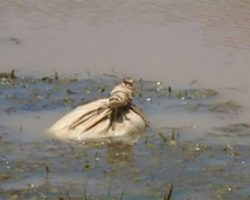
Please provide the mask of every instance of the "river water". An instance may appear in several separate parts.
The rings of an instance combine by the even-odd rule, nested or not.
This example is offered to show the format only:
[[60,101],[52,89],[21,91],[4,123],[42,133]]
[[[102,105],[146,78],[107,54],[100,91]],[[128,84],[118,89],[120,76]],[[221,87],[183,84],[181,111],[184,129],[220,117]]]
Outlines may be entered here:
[[[243,107],[239,112],[218,114],[199,112],[195,113],[183,112],[173,109],[161,110],[162,106],[172,106],[164,103],[151,107],[143,104],[142,107],[149,113],[153,128],[166,126],[173,127],[189,127],[189,131],[180,137],[182,141],[205,139],[206,143],[225,145],[235,145],[250,145],[249,136],[241,138],[219,137],[210,137],[206,134],[212,128],[233,124],[250,122],[250,80],[249,76],[250,50],[250,2],[243,0],[127,0],[109,0],[105,1],[93,0],[45,0],[41,1],[25,0],[0,0],[0,72],[8,72],[14,67],[19,75],[40,77],[52,74],[56,71],[62,76],[76,75],[82,78],[106,74],[115,74],[120,77],[129,76],[138,79],[160,81],[166,86],[170,86],[174,88],[210,88],[219,92],[219,101],[234,101]],[[242,199],[247,197],[247,181],[243,182],[244,187],[238,182],[235,187],[228,186],[225,190],[219,183],[233,185],[233,179],[209,179],[209,174],[216,175],[220,167],[226,165],[228,158],[209,160],[214,155],[209,151],[206,162],[199,157],[195,162],[212,168],[215,161],[215,171],[207,173],[205,179],[202,175],[203,169],[185,163],[186,172],[192,174],[183,176],[179,168],[169,177],[173,180],[180,175],[177,179],[177,186],[176,199],[183,199],[186,194],[195,199],[211,199],[209,192],[203,194],[207,187],[212,191],[216,191],[216,198],[220,199],[222,191],[235,189],[236,193],[224,195],[234,200],[239,193],[243,194]],[[20,140],[31,141],[44,141],[44,135],[32,135],[37,129],[44,130],[56,119],[66,111],[58,110],[34,112],[24,111],[9,115],[1,112],[1,124],[13,128],[16,132],[21,126],[27,136],[21,135]],[[197,168],[197,174],[205,180],[201,189],[196,185],[188,189],[181,185],[187,176],[189,179]],[[225,172],[225,176],[242,168],[237,166],[233,161],[229,164],[231,171]],[[137,158],[139,167],[142,171],[147,156]],[[162,150],[157,152],[146,149],[146,153],[154,154],[156,161]],[[215,182],[219,186],[215,188],[205,182]],[[165,164],[168,169],[174,169],[174,164]],[[14,188],[13,183],[7,183],[5,188]],[[177,148],[176,157],[182,155]],[[145,150],[140,144],[137,148]],[[167,159],[174,159],[169,157],[161,157]],[[156,177],[160,175],[154,171]],[[147,181],[152,180],[146,176]],[[158,166],[151,163],[152,167]],[[243,162],[249,164],[248,160]]]
[[200,0],[196,1],[188,0],[157,0],[153,2],[148,0],[130,0],[126,1],[114,0],[103,2],[96,0],[74,0],[70,1],[64,0],[45,0],[41,2],[35,2],[31,0],[20,1],[16,0],[2,0],[0,4],[0,46],[0,64],[1,70],[7,70],[11,67],[22,70],[44,73],[56,70],[62,73],[85,73],[89,71],[93,73],[101,73],[114,71],[123,75],[131,75],[146,79],[161,80],[169,84],[187,84],[194,80],[199,84],[208,87],[232,87],[247,90],[249,83],[248,74],[250,29],[249,24],[250,15],[249,10],[250,4],[243,0],[236,1],[230,0],[224,1]]

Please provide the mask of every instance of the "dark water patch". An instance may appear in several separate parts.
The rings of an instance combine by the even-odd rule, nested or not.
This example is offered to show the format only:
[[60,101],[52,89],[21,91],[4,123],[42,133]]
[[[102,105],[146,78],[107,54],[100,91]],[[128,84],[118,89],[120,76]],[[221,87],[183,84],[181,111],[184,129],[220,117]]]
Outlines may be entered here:
[[6,46],[11,45],[19,45],[21,44],[21,40],[19,38],[15,37],[0,37],[0,47],[4,46],[8,45]]

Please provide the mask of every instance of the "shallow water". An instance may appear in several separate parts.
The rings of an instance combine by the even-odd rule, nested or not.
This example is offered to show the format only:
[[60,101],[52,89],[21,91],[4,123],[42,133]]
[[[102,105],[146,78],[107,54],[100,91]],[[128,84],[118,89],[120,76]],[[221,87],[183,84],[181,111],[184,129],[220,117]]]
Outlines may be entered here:
[[148,114],[151,122],[151,127],[139,141],[137,145],[129,147],[99,144],[91,146],[61,141],[46,133],[46,129],[59,117],[79,104],[98,98],[107,96],[110,89],[120,80],[114,76],[110,77],[103,76],[79,80],[71,77],[55,80],[48,77],[38,78],[21,77],[14,80],[1,78],[1,97],[0,101],[1,123],[0,141],[1,143],[0,164],[1,199],[56,199],[60,198],[69,199],[133,199],[160,199],[167,195],[170,182],[174,185],[174,199],[192,198],[221,199],[247,198],[249,187],[248,183],[249,165],[249,137],[250,125],[246,124],[228,125],[237,120],[242,108],[237,102],[227,101],[220,92],[210,89],[182,88],[172,87],[171,90],[163,84],[156,81],[136,81],[137,90],[136,90],[134,102]]
[[[250,129],[248,124],[250,118],[249,63],[250,17],[249,2],[242,0],[213,1],[157,0],[153,2],[146,0],[127,1],[111,0],[104,2],[93,0],[45,0],[41,2],[10,0],[1,0],[0,5],[0,72],[8,72],[13,68],[17,69],[18,78],[15,82],[1,78],[0,95],[0,199],[57,199],[61,197],[65,199],[121,199],[124,192],[124,199],[159,199],[166,195],[169,183],[174,182],[174,199],[249,199],[249,159]],[[59,117],[79,104],[108,95],[109,90],[124,76],[131,76],[136,79],[142,78],[147,81],[137,82],[139,94],[135,97],[135,103],[144,109],[151,121],[151,127],[135,147],[122,149],[115,147],[95,147],[89,148],[56,140],[46,133],[46,129]],[[60,82],[52,81],[46,76],[53,77],[54,71],[59,72]],[[118,77],[113,77],[103,76],[104,72]],[[173,93],[167,92],[170,85]]]
[[123,76],[127,75],[148,80],[159,80],[169,85],[185,86],[191,83],[198,87],[223,89],[228,98],[239,101],[246,108],[241,120],[247,121],[249,117],[249,101],[250,95],[249,88],[250,82],[248,77],[249,65],[249,36],[250,30],[248,25],[249,13],[249,3],[243,0],[236,1],[184,1],[158,0],[154,2],[143,0],[121,2],[117,0],[113,0],[103,3],[98,1],[76,0],[70,1],[46,0],[41,3],[27,0],[21,2],[16,0],[7,1],[3,0],[0,4],[0,24],[1,28],[0,37],[0,71],[7,71],[13,68],[18,69],[19,73],[32,75],[53,73],[56,69],[60,74],[69,75],[73,73],[86,77],[89,73],[94,75],[99,74],[115,72]]

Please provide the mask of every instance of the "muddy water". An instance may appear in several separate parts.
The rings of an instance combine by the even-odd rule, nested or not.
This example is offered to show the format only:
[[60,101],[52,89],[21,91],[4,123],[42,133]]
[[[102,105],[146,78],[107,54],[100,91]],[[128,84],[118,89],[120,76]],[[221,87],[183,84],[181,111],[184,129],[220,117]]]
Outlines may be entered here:
[[[13,68],[17,69],[17,75],[37,77],[32,80],[20,79],[15,83],[6,84],[6,80],[1,80],[0,99],[0,144],[0,199],[57,199],[61,196],[65,199],[101,199],[122,198],[124,191],[124,199],[158,199],[164,196],[170,182],[174,182],[174,199],[249,199],[249,159],[250,129],[248,124],[250,117],[249,63],[250,39],[250,3],[243,0],[212,1],[158,0],[153,2],[148,0],[109,0],[105,2],[94,0],[46,0],[39,2],[28,0],[1,0],[0,5],[0,71],[8,71]],[[105,73],[115,74],[120,77],[131,76],[136,79],[153,80],[153,82],[145,82],[146,87],[142,91],[142,97],[136,96],[135,102],[147,112],[151,121],[151,128],[133,149],[120,149],[115,147],[87,148],[58,141],[45,133],[46,128],[56,119],[80,103],[89,100],[105,96],[119,78],[110,79],[101,75]],[[44,76],[53,75],[54,71],[65,77],[77,75],[78,80],[89,78],[97,81],[62,81],[63,83],[50,83],[39,80]],[[100,79],[107,79],[105,93],[99,92],[99,86],[104,84]],[[215,90],[218,94],[204,94],[200,88]],[[166,92],[168,86],[172,86],[173,94]],[[66,92],[69,89],[77,93]],[[189,91],[198,88],[196,92]],[[158,85],[159,80],[164,83]]]
[[[249,83],[248,73],[249,67],[249,36],[250,30],[248,24],[250,16],[248,9],[250,6],[248,2],[242,0],[238,1],[164,1],[158,0],[153,2],[142,0],[124,2],[111,0],[107,2],[75,0],[71,1],[45,1],[38,3],[30,0],[20,1],[14,0],[10,1],[1,1],[0,6],[0,35],[0,69],[7,70],[13,67],[19,69],[23,73],[43,73],[52,72],[56,70],[64,74],[79,73],[84,75],[89,72],[95,74],[114,71],[122,75],[128,75],[153,80],[160,80],[168,84],[186,85],[195,80],[197,86],[219,88],[235,88],[242,91],[238,93],[230,90],[225,91],[230,97],[238,100],[248,108],[250,95],[248,87]],[[250,117],[248,113],[244,120]]]
[[[159,79],[169,83],[186,84],[193,80],[197,80],[201,84],[219,87],[241,87],[245,89],[248,82],[247,75],[249,58],[248,54],[249,48],[249,4],[242,0],[236,2],[232,0],[226,1],[164,1],[158,0],[153,3],[147,0],[127,1],[126,2],[111,0],[105,3],[98,1],[75,0],[71,1],[52,1],[34,2],[30,0],[20,1],[13,0],[9,1],[1,1],[0,5],[1,37],[1,69],[8,69],[10,66],[28,71],[43,72],[57,70],[63,73],[69,73],[73,70],[78,73],[85,73],[89,71],[93,73],[100,73],[114,71],[123,74],[132,74],[147,79]],[[18,39],[19,43],[12,39]]]

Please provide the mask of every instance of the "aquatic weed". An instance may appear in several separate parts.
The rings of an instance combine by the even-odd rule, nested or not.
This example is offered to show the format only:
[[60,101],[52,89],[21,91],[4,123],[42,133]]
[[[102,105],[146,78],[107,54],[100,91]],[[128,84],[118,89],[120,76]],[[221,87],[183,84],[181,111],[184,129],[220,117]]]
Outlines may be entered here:
[[171,200],[173,191],[173,186],[174,188],[173,183],[171,183],[169,187],[169,189],[167,195],[162,199],[165,200]]
[[238,102],[232,101],[227,101],[225,102],[221,102],[212,104],[208,106],[208,111],[213,112],[221,113],[236,112],[240,110],[241,108],[240,104]]

